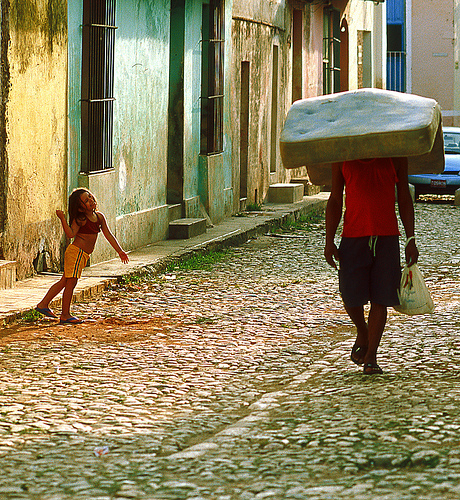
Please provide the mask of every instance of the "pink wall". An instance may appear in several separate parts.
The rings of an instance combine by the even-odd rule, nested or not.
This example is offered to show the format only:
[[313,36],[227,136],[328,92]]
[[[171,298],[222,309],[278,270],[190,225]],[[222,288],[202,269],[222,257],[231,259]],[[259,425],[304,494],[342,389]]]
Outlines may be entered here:
[[411,93],[435,99],[439,102],[443,111],[443,125],[452,125],[452,119],[451,115],[454,105],[454,53],[453,0],[412,0],[412,61],[411,65],[412,85]]

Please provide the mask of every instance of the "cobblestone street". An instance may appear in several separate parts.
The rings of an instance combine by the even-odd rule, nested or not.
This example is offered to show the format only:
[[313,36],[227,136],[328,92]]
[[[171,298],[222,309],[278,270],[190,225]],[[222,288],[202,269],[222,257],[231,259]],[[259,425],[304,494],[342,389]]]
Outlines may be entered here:
[[[1,339],[0,410],[0,499],[84,500],[137,499],[242,500],[277,499],[460,499],[460,227],[459,208],[449,204],[416,203],[416,235],[421,256],[419,264],[437,306],[434,315],[407,317],[391,311],[378,356],[384,375],[366,376],[348,358],[356,334],[339,301],[337,273],[323,260],[324,224],[322,218],[300,230],[258,238],[231,250],[223,260],[197,270],[172,270],[148,280],[133,280],[107,292],[96,301],[74,305],[73,313],[89,320],[80,326],[61,326],[47,320],[11,327]],[[96,326],[107,333],[95,336]]]

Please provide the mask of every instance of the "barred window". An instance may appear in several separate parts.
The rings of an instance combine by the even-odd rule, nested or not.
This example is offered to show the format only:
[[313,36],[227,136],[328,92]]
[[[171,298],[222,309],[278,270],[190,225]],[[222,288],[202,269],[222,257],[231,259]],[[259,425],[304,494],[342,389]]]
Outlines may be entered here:
[[329,7],[325,7],[323,15],[323,94],[329,94],[341,91],[340,90],[340,15],[340,11]]
[[81,171],[87,173],[112,169],[113,123],[114,55],[115,33],[115,0],[83,0],[82,52],[81,119]]
[[224,0],[210,0],[209,4],[203,4],[202,27],[202,74],[201,97],[201,154],[211,154],[223,152],[223,114],[224,92]]

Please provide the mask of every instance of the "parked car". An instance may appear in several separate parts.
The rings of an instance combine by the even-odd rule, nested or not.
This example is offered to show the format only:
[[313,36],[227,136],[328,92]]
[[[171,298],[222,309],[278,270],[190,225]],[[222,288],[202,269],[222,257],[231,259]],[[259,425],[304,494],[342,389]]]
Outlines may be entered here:
[[443,127],[444,146],[445,156],[445,168],[443,172],[439,174],[430,174],[408,175],[409,183],[415,187],[415,200],[421,194],[454,194],[456,190],[460,188],[460,127]]

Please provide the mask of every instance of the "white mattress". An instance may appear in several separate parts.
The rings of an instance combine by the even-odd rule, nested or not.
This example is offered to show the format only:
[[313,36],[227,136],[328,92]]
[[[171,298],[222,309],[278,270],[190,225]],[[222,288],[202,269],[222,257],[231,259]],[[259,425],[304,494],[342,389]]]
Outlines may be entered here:
[[280,138],[280,147],[283,164],[288,169],[306,166],[313,184],[328,184],[330,179],[330,164],[348,160],[379,157],[409,157],[409,173],[429,173],[442,172],[444,168],[444,156],[440,106],[435,100],[413,95],[377,89],[360,89],[355,91],[350,91],[296,101],[289,110]]

